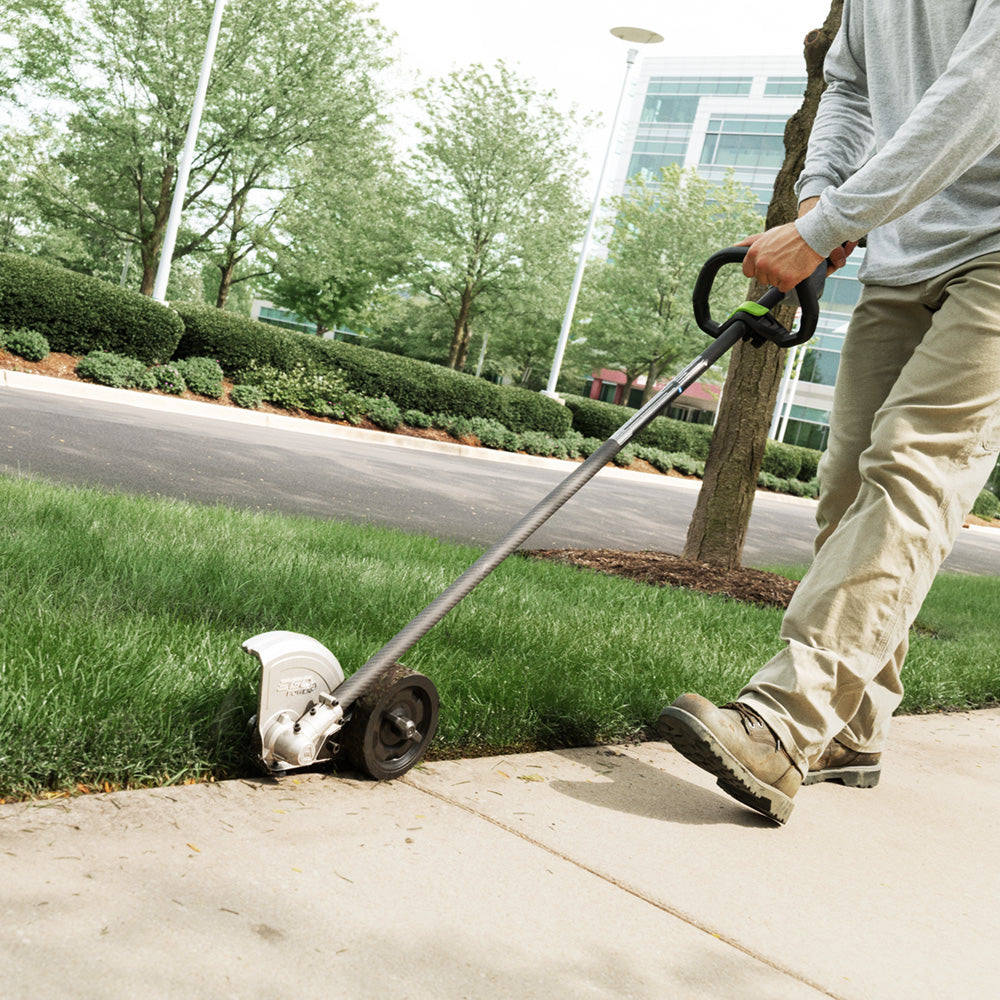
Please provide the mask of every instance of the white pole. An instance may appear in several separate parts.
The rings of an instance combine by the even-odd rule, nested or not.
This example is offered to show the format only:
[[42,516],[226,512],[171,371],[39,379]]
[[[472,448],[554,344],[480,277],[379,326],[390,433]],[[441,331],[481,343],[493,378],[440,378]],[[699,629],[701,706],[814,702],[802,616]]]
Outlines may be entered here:
[[474,375],[478,378],[481,374],[485,359],[489,335],[488,330],[484,335],[481,350],[479,355],[477,367]]
[[778,441],[783,440],[785,435],[799,382],[807,348],[804,343],[796,349],[796,363],[788,390],[787,400],[778,434]]
[[542,394],[559,400],[555,390],[569,334],[586,264],[594,226],[601,202],[601,193],[605,174],[615,142],[619,117],[623,104],[630,73],[639,51],[633,48],[628,50],[626,70],[610,133],[609,140],[597,184],[595,195],[585,233],[572,286],[546,388]]
[[218,37],[225,0],[216,0],[213,16],[204,54],[193,108],[186,139],[179,166],[175,188],[163,244],[161,248],[156,277],[152,294],[153,299],[164,301],[181,214],[206,95]]
[[772,419],[768,434],[768,439],[778,440],[778,429],[784,409],[796,356],[798,352],[797,346],[790,349],[787,353],[785,366],[777,397],[776,404],[772,415]]

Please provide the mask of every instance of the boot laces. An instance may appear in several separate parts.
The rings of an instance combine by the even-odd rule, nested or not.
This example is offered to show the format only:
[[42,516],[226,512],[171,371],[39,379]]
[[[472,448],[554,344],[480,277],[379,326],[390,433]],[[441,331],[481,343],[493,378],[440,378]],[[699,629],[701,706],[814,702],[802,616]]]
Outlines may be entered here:
[[749,733],[755,730],[763,728],[770,734],[774,741],[774,750],[779,751],[784,749],[776,734],[755,709],[744,703],[737,701],[724,704],[722,709],[733,710],[737,712],[745,729]]

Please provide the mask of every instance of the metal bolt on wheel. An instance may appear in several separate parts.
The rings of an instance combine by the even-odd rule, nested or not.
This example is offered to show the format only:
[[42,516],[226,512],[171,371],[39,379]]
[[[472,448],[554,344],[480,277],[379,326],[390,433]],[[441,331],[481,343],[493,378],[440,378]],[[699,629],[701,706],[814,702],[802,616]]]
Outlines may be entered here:
[[401,776],[423,757],[437,728],[439,712],[439,698],[433,683],[425,676],[410,670],[398,662],[390,667],[374,687],[354,703],[350,720],[339,733],[342,748],[352,764],[365,774],[377,780],[386,780]]

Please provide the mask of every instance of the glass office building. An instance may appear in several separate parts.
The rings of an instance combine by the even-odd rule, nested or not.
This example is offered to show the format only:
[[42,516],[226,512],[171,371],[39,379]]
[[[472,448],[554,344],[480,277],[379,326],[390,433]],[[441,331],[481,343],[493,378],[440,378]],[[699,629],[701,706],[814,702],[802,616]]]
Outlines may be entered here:
[[[621,194],[629,178],[641,172],[654,179],[661,167],[672,164],[695,169],[709,180],[721,180],[730,172],[756,194],[759,209],[764,216],[784,155],[783,134],[786,121],[800,107],[806,82],[802,57],[757,57],[743,61],[726,58],[646,58],[638,65],[613,191]],[[856,277],[861,251],[857,251],[846,267],[828,281],[821,304],[821,317],[816,336],[790,356],[771,436],[813,448],[825,447],[832,394],[844,329],[861,290]]]

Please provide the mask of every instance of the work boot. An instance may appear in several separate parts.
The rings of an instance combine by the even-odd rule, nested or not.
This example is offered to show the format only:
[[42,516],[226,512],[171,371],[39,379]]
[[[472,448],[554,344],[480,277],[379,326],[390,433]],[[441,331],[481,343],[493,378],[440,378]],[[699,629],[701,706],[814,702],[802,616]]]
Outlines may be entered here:
[[657,724],[658,733],[684,756],[714,776],[722,789],[737,800],[783,825],[793,809],[793,798],[802,782],[801,774],[775,734],[752,707],[737,701],[718,707],[697,694],[684,694],[663,710]]
[[809,785],[827,781],[839,782],[846,786],[861,788],[875,787],[879,783],[881,768],[880,753],[867,753],[853,749],[833,739],[820,756],[811,765],[802,784]]

